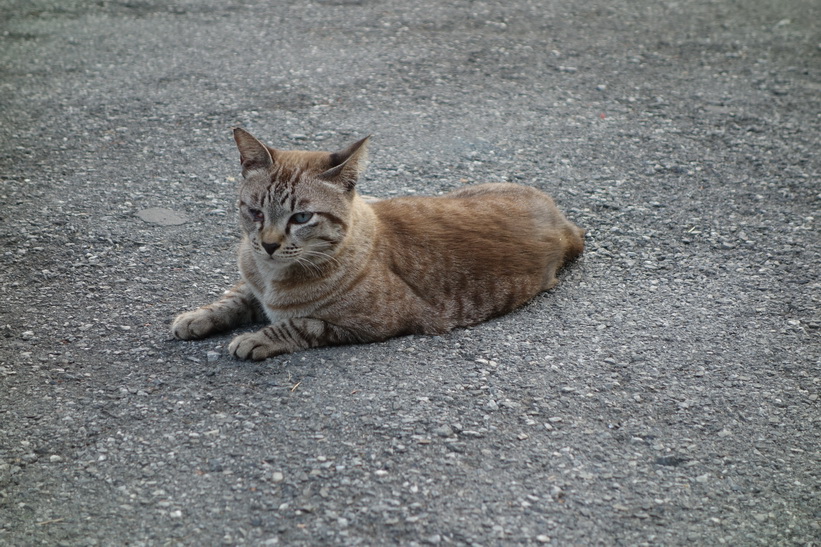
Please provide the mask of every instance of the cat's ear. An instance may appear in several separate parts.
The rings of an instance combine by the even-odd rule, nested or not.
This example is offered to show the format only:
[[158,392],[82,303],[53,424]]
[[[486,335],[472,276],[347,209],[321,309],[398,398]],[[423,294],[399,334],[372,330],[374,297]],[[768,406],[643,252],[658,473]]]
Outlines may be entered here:
[[364,170],[367,159],[367,146],[370,136],[367,136],[343,150],[329,154],[329,162],[331,166],[328,170],[319,175],[319,178],[329,182],[341,185],[348,190],[352,190],[355,186],[360,174]]
[[273,166],[273,159],[270,151],[264,144],[242,128],[234,128],[233,135],[239,150],[243,176],[245,176],[249,171],[258,169],[267,170]]

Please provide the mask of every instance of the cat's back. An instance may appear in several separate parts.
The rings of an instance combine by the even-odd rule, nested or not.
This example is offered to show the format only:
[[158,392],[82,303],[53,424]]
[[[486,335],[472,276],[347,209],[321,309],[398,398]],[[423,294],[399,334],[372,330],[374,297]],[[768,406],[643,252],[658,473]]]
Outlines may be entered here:
[[415,278],[422,284],[437,284],[436,278],[465,278],[495,282],[502,278],[520,282],[527,278],[541,279],[549,263],[575,258],[583,250],[583,231],[565,218],[548,195],[534,188],[511,183],[498,183],[465,187],[445,195],[434,197],[400,197],[377,202],[372,205],[380,224],[376,245],[382,255],[407,277]]
[[583,248],[583,231],[568,221],[546,194],[533,188],[512,184],[487,184],[467,187],[439,197],[403,197],[376,202],[371,205],[378,220],[375,249],[381,263],[393,277],[436,309],[435,315],[447,319],[448,327],[471,324],[514,309],[543,290],[556,285],[555,271],[566,261],[580,254]]
[[536,188],[510,183],[491,183],[465,187],[441,196],[431,197],[402,197],[379,201],[371,204],[383,227],[381,236],[401,245],[415,246],[422,244],[435,247],[446,246],[453,252],[482,253],[478,248],[481,243],[492,248],[523,246],[529,251],[532,244],[566,233],[574,239],[583,237],[584,231],[569,222],[558,209],[551,197]]

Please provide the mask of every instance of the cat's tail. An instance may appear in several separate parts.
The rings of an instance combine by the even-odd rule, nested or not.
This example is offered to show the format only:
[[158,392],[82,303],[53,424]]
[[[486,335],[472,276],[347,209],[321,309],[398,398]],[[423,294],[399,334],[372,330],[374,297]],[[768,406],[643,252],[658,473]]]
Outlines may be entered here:
[[547,252],[546,261],[547,262],[542,285],[542,290],[549,290],[555,287],[559,282],[556,276],[558,270],[568,263],[581,255],[584,249],[584,230],[565,220],[565,225],[558,230],[561,235],[555,234],[552,239]]
[[584,250],[584,240],[586,232],[585,230],[577,226],[570,224],[565,230],[565,239],[567,243],[565,250],[564,259],[566,263],[574,260],[582,254]]

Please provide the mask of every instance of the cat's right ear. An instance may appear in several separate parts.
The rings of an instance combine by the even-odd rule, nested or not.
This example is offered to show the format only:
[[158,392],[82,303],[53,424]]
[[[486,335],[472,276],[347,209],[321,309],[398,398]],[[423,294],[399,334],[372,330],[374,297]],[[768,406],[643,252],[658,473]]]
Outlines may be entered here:
[[264,144],[248,132],[240,128],[234,128],[233,133],[240,155],[240,159],[242,166],[242,173],[245,177],[250,170],[269,170],[273,165],[273,159],[269,150]]
[[319,178],[334,183],[341,185],[348,190],[352,190],[355,186],[361,172],[364,168],[367,160],[367,146],[366,146],[371,136],[367,136],[341,151],[329,154],[328,161],[332,167],[319,175]]

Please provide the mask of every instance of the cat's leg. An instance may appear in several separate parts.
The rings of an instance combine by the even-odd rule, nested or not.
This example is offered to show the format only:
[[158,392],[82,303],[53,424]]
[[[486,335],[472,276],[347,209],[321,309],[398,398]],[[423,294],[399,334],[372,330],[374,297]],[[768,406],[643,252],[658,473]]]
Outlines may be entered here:
[[257,300],[245,282],[241,282],[225,293],[217,302],[178,315],[174,320],[171,327],[172,334],[178,339],[187,340],[203,338],[215,333],[256,322],[264,321],[264,314]]
[[322,346],[364,342],[364,337],[358,335],[353,331],[313,318],[295,318],[289,320],[270,325],[258,331],[237,336],[230,344],[228,348],[229,352],[238,358],[245,359],[260,360],[277,355]]

